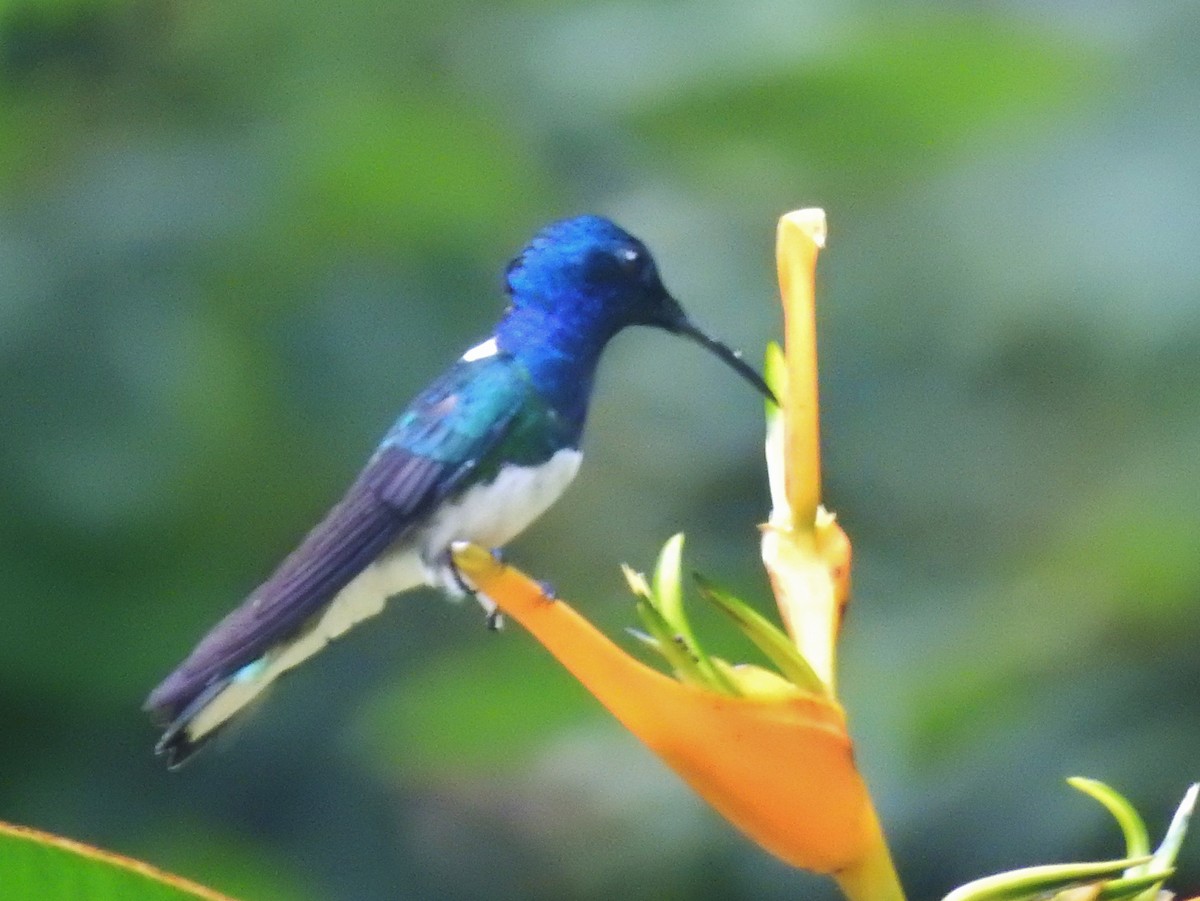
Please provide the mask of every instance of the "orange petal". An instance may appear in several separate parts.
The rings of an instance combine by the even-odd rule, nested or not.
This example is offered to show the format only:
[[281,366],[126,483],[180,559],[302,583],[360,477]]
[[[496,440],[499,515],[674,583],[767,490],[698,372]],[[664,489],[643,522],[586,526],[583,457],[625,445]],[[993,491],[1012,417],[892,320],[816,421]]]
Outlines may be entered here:
[[473,585],[534,635],[620,722],[656,753],[723,816],[767,850],[792,865],[827,874],[859,862],[873,838],[874,818],[863,782],[856,769],[842,710],[836,703],[814,696],[774,700],[731,698],[681,684],[632,658],[563,602],[546,598],[537,583],[473,545],[456,545],[454,563]]

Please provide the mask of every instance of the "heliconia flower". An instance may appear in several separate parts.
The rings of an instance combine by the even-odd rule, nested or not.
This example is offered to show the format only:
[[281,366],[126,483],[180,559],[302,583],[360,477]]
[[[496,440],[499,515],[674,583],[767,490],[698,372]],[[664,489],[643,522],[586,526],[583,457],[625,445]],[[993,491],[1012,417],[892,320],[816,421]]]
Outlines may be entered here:
[[629,729],[729,820],[770,851],[790,863],[820,872],[832,872],[848,866],[866,841],[870,827],[865,788],[855,769],[841,708],[827,698],[800,691],[777,695],[736,695],[672,679],[626,653],[561,600],[546,597],[539,584],[476,546],[457,547],[455,562],[469,580],[523,626]]
[[766,850],[792,865],[832,876],[851,901],[893,901],[904,898],[873,805],[855,762],[845,714],[835,695],[836,638],[849,592],[850,543],[836,522],[820,505],[819,443],[813,279],[817,255],[825,240],[825,218],[821,210],[803,210],[784,216],[779,225],[777,252],[785,315],[785,349],[769,348],[766,377],[780,405],[768,404],[767,457],[773,509],[762,533],[762,553],[786,632],[728,593],[697,576],[700,594],[724,612],[763,652],[777,670],[731,663],[705,653],[684,616],[681,576],[682,535],[666,543],[652,581],[625,567],[645,631],[633,634],[663,657],[676,677],[667,676],[627,654],[561,600],[546,596],[537,582],[497,560],[484,549],[461,543],[454,548],[454,562],[465,579],[524,627],[615,716],[723,816]]

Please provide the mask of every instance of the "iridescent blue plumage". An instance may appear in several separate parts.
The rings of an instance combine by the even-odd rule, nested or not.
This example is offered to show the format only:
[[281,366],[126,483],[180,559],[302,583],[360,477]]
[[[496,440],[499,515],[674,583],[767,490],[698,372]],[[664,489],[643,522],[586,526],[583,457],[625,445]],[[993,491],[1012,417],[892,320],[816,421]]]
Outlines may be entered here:
[[510,304],[492,338],[473,348],[419,394],[392,427],[343,498],[268,579],[199,643],[187,659],[152,692],[146,706],[167,725],[158,749],[174,767],[212,736],[284,671],[300,663],[357,622],[378,612],[388,596],[425,583],[455,589],[447,548],[458,539],[500,546],[520,532],[562,493],[579,464],[578,449],[599,357],[610,339],[627,325],[651,325],[690,337],[717,353],[769,396],[765,384],[731,351],[697,329],[665,290],[647,248],[605,218],[584,216],[552,224],[536,236],[505,272]]

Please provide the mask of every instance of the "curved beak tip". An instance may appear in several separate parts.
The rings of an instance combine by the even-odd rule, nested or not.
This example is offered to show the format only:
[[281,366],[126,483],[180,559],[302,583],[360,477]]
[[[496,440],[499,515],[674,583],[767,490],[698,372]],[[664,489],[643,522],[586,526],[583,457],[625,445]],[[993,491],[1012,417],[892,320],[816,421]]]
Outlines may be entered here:
[[778,400],[760,374],[744,360],[742,353],[706,333],[687,318],[680,308],[680,316],[668,327],[674,332],[691,339],[705,348],[723,361],[747,381],[768,400],[777,405]]

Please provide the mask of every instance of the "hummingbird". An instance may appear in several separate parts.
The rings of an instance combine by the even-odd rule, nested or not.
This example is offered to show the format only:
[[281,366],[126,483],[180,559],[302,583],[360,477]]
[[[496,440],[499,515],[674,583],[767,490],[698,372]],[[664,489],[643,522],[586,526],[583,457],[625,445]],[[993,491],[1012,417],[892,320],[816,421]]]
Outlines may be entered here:
[[[356,624],[381,612],[388,598],[425,584],[459,598],[469,590],[454,569],[449,547],[461,539],[497,549],[518,535],[563,494],[582,462],[580,444],[599,359],[611,338],[628,326],[650,326],[691,339],[715,354],[768,398],[775,399],[765,382],[736,352],[695,325],[665,287],[646,245],[605,217],[584,215],[554,222],[542,229],[506,267],[504,281],[509,303],[491,336],[472,347],[421,392],[390,428],[344,496],[266,580],[204,636],[188,657],[153,690],[144,706],[165,729],[155,749],[172,770],[182,764],[285,672],[305,661]],[[491,623],[496,624],[494,604],[480,596]]]

